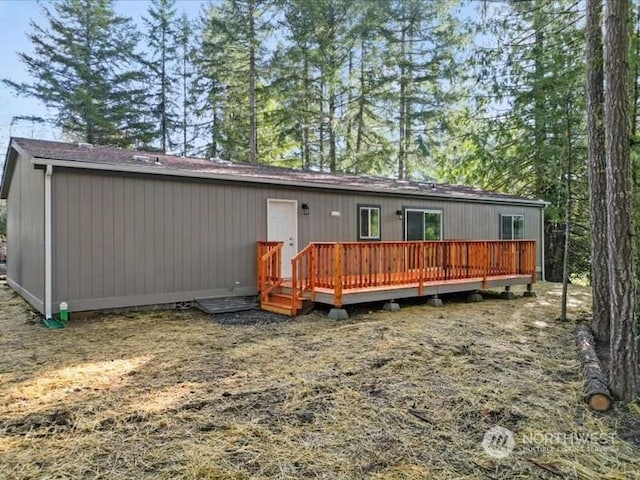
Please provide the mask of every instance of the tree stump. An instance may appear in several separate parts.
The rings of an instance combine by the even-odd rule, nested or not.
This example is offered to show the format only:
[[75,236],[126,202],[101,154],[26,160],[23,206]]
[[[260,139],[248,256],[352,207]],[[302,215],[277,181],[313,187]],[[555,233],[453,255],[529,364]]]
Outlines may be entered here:
[[606,411],[611,407],[612,401],[612,396],[607,386],[606,377],[602,369],[594,347],[595,343],[593,333],[589,325],[585,324],[580,324],[575,328],[576,344],[579,351],[584,380],[584,384],[583,397],[591,409],[598,411]]

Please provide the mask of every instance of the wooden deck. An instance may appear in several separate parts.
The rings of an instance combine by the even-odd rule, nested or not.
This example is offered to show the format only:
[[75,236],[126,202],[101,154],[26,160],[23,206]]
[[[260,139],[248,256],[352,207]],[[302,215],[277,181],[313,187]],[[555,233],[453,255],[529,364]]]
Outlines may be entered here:
[[[531,275],[496,275],[485,279],[481,277],[424,282],[420,292],[420,283],[416,282],[404,284],[369,286],[343,289],[342,296],[342,305],[346,305],[369,302],[426,296],[504,287],[514,285],[526,285],[531,283]],[[316,302],[332,305],[335,294],[335,289],[318,287],[315,291],[314,300]],[[281,291],[287,293],[292,291],[292,279],[284,279],[281,285]],[[304,292],[301,298],[312,301],[310,292]]]
[[258,284],[262,307],[268,310],[295,315],[305,301],[320,302],[336,306],[380,300],[386,300],[534,283],[536,278],[536,241],[442,241],[438,242],[405,242],[311,243],[292,259],[292,278],[284,279],[281,274],[281,244],[274,242],[259,242],[258,247]]

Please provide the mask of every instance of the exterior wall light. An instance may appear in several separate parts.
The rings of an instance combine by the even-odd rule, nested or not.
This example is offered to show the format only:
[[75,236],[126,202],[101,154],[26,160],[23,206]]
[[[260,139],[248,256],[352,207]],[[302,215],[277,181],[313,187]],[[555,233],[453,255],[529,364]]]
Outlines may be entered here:
[[398,218],[399,221],[400,219],[400,222],[403,218],[403,214],[402,210],[396,210],[396,214]]
[[302,212],[303,210],[303,215],[309,215],[310,209],[307,203],[303,203],[301,206]]

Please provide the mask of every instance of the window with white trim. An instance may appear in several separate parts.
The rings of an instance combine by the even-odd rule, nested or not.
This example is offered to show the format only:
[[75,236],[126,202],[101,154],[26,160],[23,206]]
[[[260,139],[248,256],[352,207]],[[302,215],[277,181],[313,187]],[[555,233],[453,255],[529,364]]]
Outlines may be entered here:
[[408,241],[420,241],[425,240],[427,241],[442,240],[442,211],[437,210],[405,208],[405,239]]
[[500,239],[505,240],[520,240],[524,239],[524,215],[502,214],[500,217]]
[[359,210],[358,215],[359,220],[358,231],[358,240],[378,240],[381,238],[380,219],[380,206],[363,205],[358,207]]

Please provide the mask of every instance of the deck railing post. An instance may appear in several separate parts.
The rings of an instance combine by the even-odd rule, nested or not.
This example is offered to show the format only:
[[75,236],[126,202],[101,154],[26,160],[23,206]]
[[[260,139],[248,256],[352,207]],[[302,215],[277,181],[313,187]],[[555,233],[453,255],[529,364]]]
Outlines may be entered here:
[[310,252],[309,261],[309,285],[311,297],[311,301],[315,301],[315,296],[316,276],[317,272],[316,271],[316,246],[312,245]]
[[295,306],[299,297],[298,293],[297,280],[298,274],[297,261],[291,260],[292,282],[291,292],[292,302],[294,306]]
[[447,280],[449,279],[449,258],[450,250],[449,252],[450,243],[448,242],[444,242],[443,245],[443,259],[444,275],[444,279]]
[[487,287],[487,279],[489,267],[489,242],[484,241],[486,242],[483,242],[483,280],[482,284],[484,289],[488,288]]
[[423,241],[419,243],[419,257],[418,261],[419,275],[419,283],[418,290],[419,296],[423,296],[424,287],[425,267],[424,257],[425,251],[425,242]]
[[[536,257],[537,253],[537,245],[535,241],[533,241],[528,243],[529,251],[529,263],[531,271],[531,275],[532,279],[531,282],[532,284],[536,282],[537,272],[536,267],[537,261]],[[541,267],[544,268],[544,265]]]
[[258,293],[260,293],[262,286],[263,281],[262,276],[262,263],[261,259],[262,255],[262,250],[261,245],[259,242],[257,245],[257,262],[256,266],[257,282]]
[[334,306],[338,307],[342,306],[342,251],[342,243],[335,243],[334,246],[334,300]]

